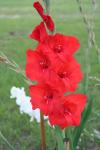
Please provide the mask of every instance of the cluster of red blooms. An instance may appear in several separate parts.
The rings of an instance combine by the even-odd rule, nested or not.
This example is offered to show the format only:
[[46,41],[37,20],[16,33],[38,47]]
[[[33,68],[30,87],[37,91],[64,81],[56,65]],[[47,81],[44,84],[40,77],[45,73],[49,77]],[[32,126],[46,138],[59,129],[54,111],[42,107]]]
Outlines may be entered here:
[[31,80],[35,80],[39,83],[36,85],[32,85],[30,86],[30,90],[31,102],[33,109],[39,108],[43,114],[48,116],[51,125],[57,125],[61,127],[62,129],[68,126],[76,126],[80,124],[81,116],[81,114],[85,106],[86,102],[86,96],[83,94],[74,94],[72,93],[65,96],[65,92],[74,92],[77,88],[79,83],[83,76],[79,64],[73,56],[73,54],[77,51],[80,46],[79,42],[77,38],[72,36],[66,36],[62,34],[58,33],[49,35],[46,30],[54,31],[55,26],[53,21],[51,17],[48,15],[44,13],[44,9],[42,7],[39,2],[35,2],[33,6],[34,6],[42,18],[44,20],[39,25],[35,27],[30,36],[31,39],[34,39],[38,41],[38,44],[35,50],[29,49],[27,51],[26,76]]

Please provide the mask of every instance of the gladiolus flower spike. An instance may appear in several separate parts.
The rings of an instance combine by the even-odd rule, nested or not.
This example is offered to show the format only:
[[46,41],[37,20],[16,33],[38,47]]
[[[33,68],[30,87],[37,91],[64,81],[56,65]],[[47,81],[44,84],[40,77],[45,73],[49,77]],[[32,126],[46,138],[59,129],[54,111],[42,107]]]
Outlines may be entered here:
[[[30,101],[32,105],[32,109],[36,109],[39,108],[44,115],[48,116],[51,125],[57,125],[61,127],[63,130],[65,127],[72,126],[79,126],[81,119],[81,113],[83,112],[86,102],[86,95],[82,94],[74,94],[78,87],[79,82],[83,79],[83,74],[81,70],[81,66],[80,65],[74,57],[75,52],[79,49],[80,45],[79,41],[76,37],[67,35],[64,35],[60,33],[56,33],[53,35],[47,33],[46,26],[51,31],[53,31],[55,26],[51,16],[48,15],[44,13],[44,9],[43,8],[39,2],[35,2],[33,5],[36,9],[43,20],[39,25],[37,25],[30,35],[30,38],[38,41],[38,43],[35,49],[28,49],[26,53],[26,74],[29,79],[33,81],[35,80],[39,83],[36,85],[31,85],[29,88],[30,95],[31,99]],[[70,93],[65,96],[65,92],[72,92],[74,93]]]

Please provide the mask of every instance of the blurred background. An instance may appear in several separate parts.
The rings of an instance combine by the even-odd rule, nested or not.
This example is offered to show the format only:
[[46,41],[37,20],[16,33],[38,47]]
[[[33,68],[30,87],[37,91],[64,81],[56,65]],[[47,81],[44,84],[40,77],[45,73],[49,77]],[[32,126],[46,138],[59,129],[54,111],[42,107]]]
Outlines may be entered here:
[[[55,21],[56,27],[56,32],[60,32],[69,35],[74,35],[80,39],[81,46],[80,50],[76,53],[76,57],[82,66],[83,73],[88,77],[88,83],[86,83],[86,86],[84,85],[85,79],[80,83],[78,91],[83,93],[85,87],[85,93],[92,99],[92,111],[90,115],[82,135],[81,136],[77,149],[82,150],[100,150],[100,79],[100,63],[99,59],[100,43],[100,0],[85,0],[80,3],[80,0],[51,0],[50,8],[50,12],[53,17]],[[24,114],[20,114],[19,109],[16,104],[14,100],[10,99],[10,90],[13,86],[20,87],[24,87],[28,95],[28,85],[24,81],[22,75],[17,73],[10,69],[6,64],[0,63],[0,136],[2,132],[4,136],[13,146],[15,150],[40,150],[41,145],[40,140],[40,129],[39,125],[35,121],[31,123],[28,116]],[[16,0],[18,1],[10,0],[0,0],[0,52],[4,53],[9,59],[14,60],[23,70],[25,66],[26,52],[27,48],[34,48],[37,43],[28,38],[28,36],[36,25],[40,23],[41,19],[37,13],[32,7],[34,0]],[[55,138],[52,131],[50,131],[50,127],[46,126],[47,150],[53,150],[53,146],[55,145]],[[0,137],[0,150],[9,150],[11,149],[4,140],[1,135]]]

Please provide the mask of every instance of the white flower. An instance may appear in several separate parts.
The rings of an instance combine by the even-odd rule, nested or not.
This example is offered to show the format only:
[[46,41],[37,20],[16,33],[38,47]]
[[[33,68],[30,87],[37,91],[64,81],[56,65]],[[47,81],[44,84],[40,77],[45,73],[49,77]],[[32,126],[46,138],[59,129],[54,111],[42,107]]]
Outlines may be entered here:
[[19,105],[20,107],[22,99],[25,97],[25,93],[24,88],[20,88],[12,87],[10,92],[11,94],[10,98],[16,98],[16,102],[18,106]]
[[[10,98],[15,98],[16,100],[17,105],[21,108],[18,109],[20,109],[20,113],[24,113],[28,114],[31,118],[30,121],[33,121],[35,118],[36,120],[39,124],[40,120],[40,110],[39,109],[33,110],[32,107],[30,100],[30,97],[28,96],[26,96],[23,86],[22,88],[12,87],[10,92],[11,94]],[[44,119],[45,119],[49,118],[45,116]]]

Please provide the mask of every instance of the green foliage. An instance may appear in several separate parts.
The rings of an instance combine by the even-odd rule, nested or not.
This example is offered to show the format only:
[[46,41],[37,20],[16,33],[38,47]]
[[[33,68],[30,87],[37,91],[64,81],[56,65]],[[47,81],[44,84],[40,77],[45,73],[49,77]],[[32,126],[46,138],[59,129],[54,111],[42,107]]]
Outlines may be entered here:
[[88,102],[87,106],[84,111],[82,117],[81,125],[80,126],[75,128],[73,140],[73,146],[76,147],[78,143],[80,137],[83,131],[83,129],[84,129],[89,116],[90,116],[91,111],[92,107],[92,100],[88,100]]
[[69,127],[65,129],[65,134],[67,139],[68,138],[70,146],[70,150],[74,150],[73,141],[73,134],[72,127]]
[[56,139],[57,141],[57,150],[65,150],[64,143],[63,139],[64,139],[62,130],[57,126],[55,128]]

